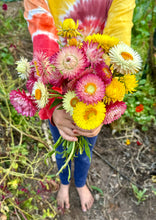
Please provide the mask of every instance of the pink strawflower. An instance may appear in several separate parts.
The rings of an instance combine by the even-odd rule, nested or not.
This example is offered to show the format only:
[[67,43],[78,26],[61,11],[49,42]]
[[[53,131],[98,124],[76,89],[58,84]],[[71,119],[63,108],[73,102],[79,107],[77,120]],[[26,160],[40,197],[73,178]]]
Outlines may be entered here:
[[113,122],[113,121],[118,119],[120,118],[122,114],[124,114],[125,111],[127,107],[125,103],[122,101],[120,102],[118,101],[114,103],[110,103],[109,105],[106,105],[106,115],[104,120],[104,124],[109,124]]
[[28,81],[27,79],[26,86],[26,87],[29,93],[31,94],[35,83],[37,80],[35,79],[29,79]]
[[85,69],[86,65],[86,57],[80,49],[74,46],[70,46],[68,47],[64,47],[57,53],[55,61],[55,64],[54,64],[56,67],[60,72],[64,78],[72,79],[76,77],[79,73]]
[[16,92],[16,90],[12,90],[10,93],[10,101],[12,105],[13,105],[15,109],[18,113],[26,116],[30,116],[30,117],[34,116],[37,111],[37,104],[36,104],[34,99],[33,98],[29,93],[25,93],[25,91],[20,91],[19,88]]
[[72,90],[70,91],[75,90],[76,84],[77,82],[82,76],[93,73],[93,70],[89,68],[90,69],[87,69],[79,73],[78,77],[71,80],[64,85],[66,88],[66,90]]
[[7,11],[8,7],[7,4],[4,3],[2,6],[2,9],[5,11]]
[[64,81],[64,79],[61,73],[56,69],[55,72],[54,70],[50,77],[49,82],[52,86],[60,87],[63,83]]
[[97,75],[101,77],[105,84],[109,84],[111,82],[112,78],[112,73],[109,67],[103,62],[101,63],[96,65],[95,70]]
[[82,76],[77,82],[76,86],[76,90],[75,91],[77,95],[80,100],[81,101],[87,104],[97,103],[97,102],[102,100],[105,94],[105,86],[101,78],[94,74],[89,74]]
[[32,92],[33,87],[35,83],[37,80],[34,76],[34,74],[35,73],[31,72],[28,79],[26,83],[26,87],[29,93],[31,94]]
[[34,57],[32,61],[32,63],[34,66],[35,67],[31,70],[33,70],[35,74],[34,73],[35,78],[39,79],[43,84],[48,84],[50,80],[51,76],[53,73],[53,69],[50,62],[48,57],[47,57],[45,53],[41,52],[36,52],[34,55]]
[[92,68],[94,65],[95,64],[102,62],[103,59],[102,56],[104,52],[103,52],[102,48],[99,48],[98,50],[98,43],[92,43],[94,42],[88,43],[90,42],[84,42],[82,48],[82,49],[86,55],[87,59],[87,61],[91,66]]

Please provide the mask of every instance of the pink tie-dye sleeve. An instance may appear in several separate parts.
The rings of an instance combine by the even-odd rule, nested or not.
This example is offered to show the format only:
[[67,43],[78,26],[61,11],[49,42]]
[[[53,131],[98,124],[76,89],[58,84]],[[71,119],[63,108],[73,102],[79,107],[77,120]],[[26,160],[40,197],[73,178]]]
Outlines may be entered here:
[[57,41],[58,40],[57,31],[55,25],[54,20],[50,12],[47,4],[46,1],[42,0],[24,0],[24,7],[25,9],[24,16],[28,24],[28,29],[31,35],[32,40],[33,44],[33,52],[39,51],[43,51],[44,52],[49,56],[53,55],[55,52],[59,50],[59,47]]
[[[50,12],[47,4],[46,1],[42,0],[24,0],[24,5],[25,9],[24,16],[28,24],[28,29],[30,33],[32,39],[33,45],[33,53],[37,52],[37,51],[46,53],[47,56],[51,56],[56,52],[59,50],[59,46],[57,42],[58,39],[57,32],[55,25],[54,20]],[[51,110],[49,106],[53,103],[54,99],[53,97],[52,99],[50,99],[48,104],[44,108],[39,111],[39,116],[42,120],[47,119],[51,120],[53,112],[56,108],[54,106]]]

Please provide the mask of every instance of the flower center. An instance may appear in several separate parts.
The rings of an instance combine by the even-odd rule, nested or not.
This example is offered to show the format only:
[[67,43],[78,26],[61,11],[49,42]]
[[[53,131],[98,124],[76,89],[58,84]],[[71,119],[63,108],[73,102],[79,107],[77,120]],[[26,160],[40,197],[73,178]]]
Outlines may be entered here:
[[40,75],[39,70],[37,64],[36,60],[35,62],[34,60],[35,70],[36,68],[36,73],[39,77]]
[[133,57],[130,53],[126,52],[122,52],[121,55],[123,58],[123,59],[128,60],[133,60]]
[[77,97],[75,97],[71,99],[70,104],[72,107],[75,107],[78,102],[79,101]]
[[70,56],[69,58],[68,56],[66,59],[66,62],[70,62],[71,60]]
[[91,95],[95,94],[95,93],[97,89],[96,85],[93,83],[87,83],[84,88],[85,93],[87,93]]
[[93,117],[97,115],[97,110],[93,108],[89,108],[89,109],[85,111],[84,119],[87,120],[89,120]]
[[35,92],[35,98],[38,100],[42,99],[41,98],[41,90],[40,89],[36,89]]
[[112,75],[110,70],[109,72],[109,69],[105,67],[104,66],[103,71],[106,75],[109,79]]
[[71,70],[75,68],[78,64],[78,62],[77,58],[72,55],[70,56],[69,56],[66,58],[65,59],[63,63],[64,64],[64,68],[68,70]]

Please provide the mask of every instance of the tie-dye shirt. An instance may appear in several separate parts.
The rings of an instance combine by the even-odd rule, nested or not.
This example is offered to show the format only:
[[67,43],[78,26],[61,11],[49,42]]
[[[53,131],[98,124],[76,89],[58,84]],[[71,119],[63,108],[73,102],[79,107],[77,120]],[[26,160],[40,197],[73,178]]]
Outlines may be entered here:
[[102,33],[107,34],[111,36],[117,37],[121,40],[130,45],[131,36],[132,20],[133,12],[135,5],[135,0],[24,0],[25,11],[24,16],[28,23],[28,28],[32,38],[34,51],[39,50],[47,51],[46,52],[49,56],[59,49],[58,48],[57,40],[58,38],[56,29],[60,27],[60,23],[66,18],[72,18],[76,21],[79,20],[79,26],[83,32],[85,36],[89,34],[96,33]]
[[[80,29],[83,30],[83,35],[85,36],[89,34],[98,33],[102,33],[119,38],[122,41],[129,45],[131,40],[131,31],[133,24],[132,22],[133,12],[135,5],[135,0],[24,0],[24,5],[25,9],[24,16],[28,24],[28,28],[32,38],[33,44],[33,52],[40,51],[46,52],[49,57],[59,50],[59,46],[57,42],[58,38],[57,33],[57,28],[59,28],[62,21],[66,18],[73,18],[76,22],[78,19]],[[43,119],[51,119],[54,108],[50,109],[49,108],[54,99],[51,99],[48,105],[39,112],[40,118]]]

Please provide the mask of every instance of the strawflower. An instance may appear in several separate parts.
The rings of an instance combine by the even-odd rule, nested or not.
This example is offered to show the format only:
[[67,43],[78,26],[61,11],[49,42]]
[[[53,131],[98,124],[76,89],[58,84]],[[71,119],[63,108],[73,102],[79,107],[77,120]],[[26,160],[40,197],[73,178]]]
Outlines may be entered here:
[[78,76],[75,78],[74,78],[71,80],[66,84],[65,85],[66,89],[71,90],[75,90],[76,84],[79,79],[83,76],[86,75],[94,73],[93,72],[93,70],[89,68],[86,68],[84,71],[80,72]]
[[99,34],[95,34],[87,36],[85,40],[86,41],[97,43],[98,43],[99,47],[100,47],[107,53],[112,46],[113,48],[113,46],[118,44],[119,41],[120,40],[114,37],[108,36],[110,35],[101,34],[97,33]]
[[131,143],[129,139],[126,139],[126,145],[130,145]]
[[136,79],[136,76],[133,74],[127,74],[125,75],[124,76],[120,78],[120,81],[124,83],[125,85],[125,91],[127,95],[129,91],[131,93],[137,90],[135,89],[138,85],[137,81],[138,82]]
[[96,103],[102,99],[104,97],[105,93],[105,86],[101,78],[98,76],[94,74],[89,74],[82,76],[77,82],[76,86],[75,91],[79,99],[87,104],[91,104]]
[[35,75],[31,73],[29,77],[29,78],[26,83],[26,87],[29,93],[31,94],[35,83],[37,80],[34,76]]
[[119,81],[118,78],[113,78],[110,84],[106,86],[105,96],[104,98],[106,103],[110,103],[110,101],[114,102],[118,101],[122,101],[124,97],[125,93],[125,88],[124,84]]
[[101,63],[96,65],[95,72],[96,70],[97,75],[101,77],[105,84],[109,84],[111,82],[112,78],[112,73],[109,67],[103,62]]
[[109,105],[106,105],[106,115],[104,120],[104,124],[109,124],[116,120],[120,118],[122,114],[124,114],[125,111],[127,107],[125,103],[121,101],[122,102],[118,102],[118,101],[114,103],[110,103]]
[[145,105],[141,104],[137,106],[136,105],[135,111],[138,112],[138,113],[143,111],[144,110],[144,106]]
[[69,47],[70,46],[77,46],[78,44],[78,42],[76,38],[72,38],[68,40]]
[[109,54],[111,61],[112,64],[114,64],[114,69],[116,69],[116,71],[122,74],[135,73],[136,73],[141,69],[141,65],[142,61],[140,55],[130,47],[127,45],[123,43],[121,43],[117,45],[110,49]]
[[80,100],[76,97],[76,93],[73,91],[69,91],[64,95],[62,103],[63,102],[63,104],[62,104],[63,108],[67,111],[65,112],[69,112],[69,113],[72,117],[73,112],[73,108],[77,106],[76,105],[79,101]]
[[71,18],[67,18],[69,19],[65,19],[61,25],[61,29],[58,29],[58,35],[59,35],[65,38],[70,38],[75,37],[79,35],[81,35],[79,31],[78,33],[78,27],[79,25],[78,20],[76,24],[75,21]]
[[72,79],[76,77],[79,73],[85,69],[86,65],[86,58],[82,51],[78,48],[73,46],[68,46],[70,47],[65,47],[57,53],[55,61],[55,65],[56,67],[61,73],[64,78]]
[[36,52],[34,55],[32,62],[34,66],[35,74],[34,76],[38,79],[45,84],[48,84],[50,82],[51,76],[53,73],[53,69],[48,57],[42,52]]
[[82,49],[86,55],[88,63],[92,64],[91,65],[92,68],[94,66],[92,65],[102,62],[103,58],[102,59],[103,53],[103,51],[100,47],[98,50],[98,45],[97,43],[89,42],[91,43],[87,42],[84,42],[82,46]]
[[99,126],[100,126],[104,119],[106,110],[103,102],[98,102],[97,104],[91,105],[92,104],[86,105],[86,104],[82,102],[78,102],[76,105],[76,106],[73,111],[73,119],[77,126],[83,129],[85,129],[90,130],[95,128]]
[[22,58],[18,61],[16,61],[17,66],[16,69],[18,71],[19,77],[21,77],[23,79],[27,79],[29,77],[30,71],[30,64],[26,58],[20,57]]
[[47,88],[42,82],[38,81],[36,82],[35,83],[32,91],[32,95],[34,95],[36,100],[36,102],[38,106],[39,109],[44,108],[48,102],[49,94]]
[[7,4],[4,3],[2,6],[2,9],[5,11],[7,11],[8,7]]
[[143,144],[139,141],[136,142],[138,146],[141,146]]
[[25,93],[24,89],[23,91],[18,90],[16,91],[17,90],[12,90],[10,93],[10,101],[12,105],[13,105],[15,109],[18,113],[26,116],[30,116],[30,117],[34,116],[38,109],[37,110],[37,106],[34,99],[29,93]]

